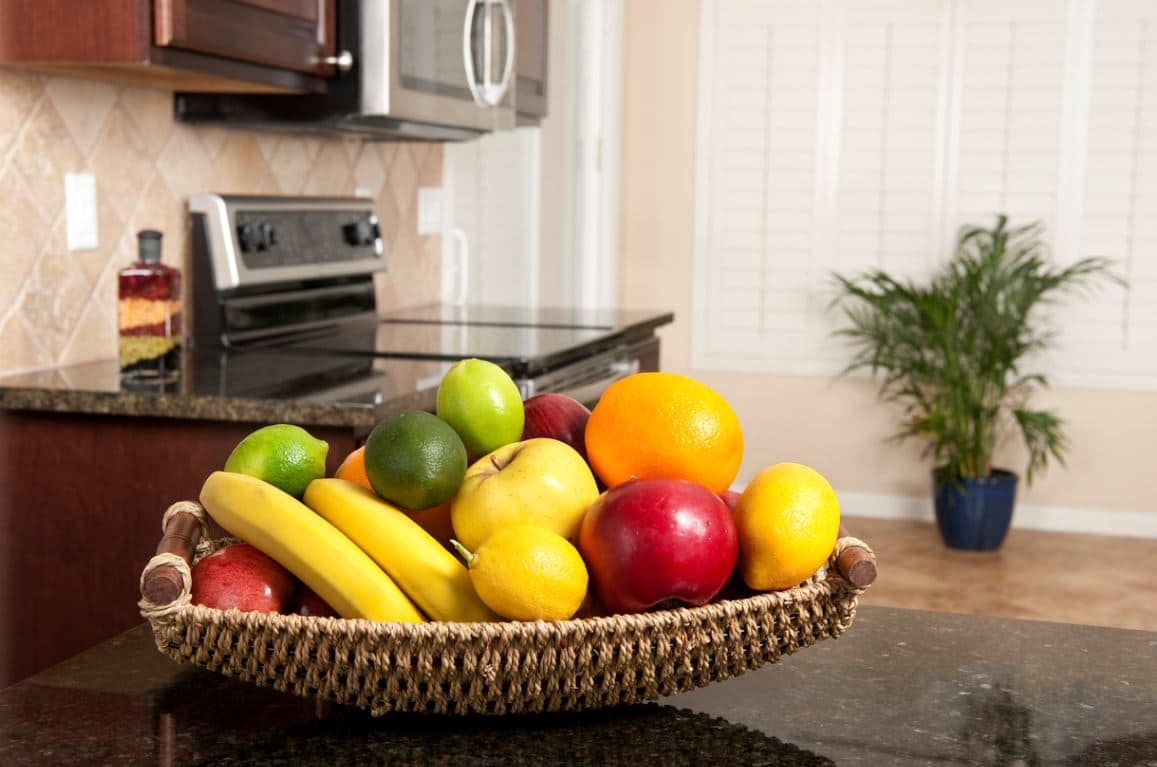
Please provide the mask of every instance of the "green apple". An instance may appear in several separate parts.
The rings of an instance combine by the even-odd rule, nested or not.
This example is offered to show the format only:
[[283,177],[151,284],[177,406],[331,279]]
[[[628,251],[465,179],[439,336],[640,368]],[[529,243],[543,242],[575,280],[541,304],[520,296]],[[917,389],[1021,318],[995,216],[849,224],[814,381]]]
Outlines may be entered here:
[[436,414],[452,426],[461,438],[467,450],[469,460],[474,461],[500,447],[520,440],[523,431],[525,414],[520,391],[508,373],[498,365],[485,360],[471,358],[458,361],[447,371],[439,385],[436,400]]
[[574,540],[587,510],[600,495],[596,481],[587,463],[577,451],[565,443],[551,438],[536,438],[502,446],[471,465],[451,505],[451,522],[457,541],[473,552],[495,531],[517,524],[529,524],[542,527]]

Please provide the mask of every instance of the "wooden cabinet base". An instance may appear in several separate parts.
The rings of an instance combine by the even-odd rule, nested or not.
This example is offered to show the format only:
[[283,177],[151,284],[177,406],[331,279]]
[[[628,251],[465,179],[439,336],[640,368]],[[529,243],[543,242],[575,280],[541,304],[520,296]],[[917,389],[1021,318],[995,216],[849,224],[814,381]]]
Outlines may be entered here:
[[[221,467],[233,446],[259,424],[231,423],[0,411],[0,689],[141,622],[137,607],[140,574],[160,538],[162,513],[174,500],[195,499],[207,474]],[[355,446],[353,429],[310,427],[309,432],[330,443],[329,471]]]

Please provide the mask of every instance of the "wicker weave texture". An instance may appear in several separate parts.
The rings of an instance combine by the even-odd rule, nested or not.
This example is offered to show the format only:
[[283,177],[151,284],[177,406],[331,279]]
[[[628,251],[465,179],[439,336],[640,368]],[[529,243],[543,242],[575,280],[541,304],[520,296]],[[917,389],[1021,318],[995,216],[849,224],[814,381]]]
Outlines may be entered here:
[[591,709],[643,702],[710,684],[774,662],[821,639],[838,636],[852,624],[859,592],[830,568],[811,581],[791,590],[717,602],[703,607],[558,622],[449,623],[401,624],[219,610],[187,604],[164,612],[147,612],[159,650],[173,659],[262,686],[368,709],[374,716],[396,711],[450,714],[510,714]]

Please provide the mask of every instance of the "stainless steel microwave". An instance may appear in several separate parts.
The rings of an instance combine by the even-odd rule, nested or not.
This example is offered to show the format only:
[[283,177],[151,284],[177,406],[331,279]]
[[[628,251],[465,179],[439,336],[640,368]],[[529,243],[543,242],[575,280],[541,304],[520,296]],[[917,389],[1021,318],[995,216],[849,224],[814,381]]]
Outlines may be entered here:
[[[177,93],[174,101],[177,119],[196,122],[211,121],[290,130],[355,133],[380,138],[404,137],[444,140],[471,138],[486,132],[513,128],[518,120],[514,92],[525,87],[526,71],[518,66],[517,41],[528,42],[528,28],[545,43],[545,0],[337,0],[337,76],[328,83],[325,93],[292,95]],[[524,61],[540,61],[545,81],[545,56],[537,51]],[[519,4],[525,6],[520,28]]]

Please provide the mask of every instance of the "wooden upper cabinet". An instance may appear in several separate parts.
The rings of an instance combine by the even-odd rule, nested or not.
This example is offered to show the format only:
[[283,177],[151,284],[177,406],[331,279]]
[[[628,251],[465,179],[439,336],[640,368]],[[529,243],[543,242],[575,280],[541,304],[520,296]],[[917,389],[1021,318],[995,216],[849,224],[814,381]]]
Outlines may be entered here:
[[336,34],[336,0],[64,0],[0,0],[0,65],[23,66],[56,73],[185,91],[236,92],[322,92],[335,69],[323,60],[334,53]]
[[332,75],[333,68],[323,60],[334,53],[334,4],[325,0],[154,0],[155,44],[160,47],[187,50],[320,76]]

